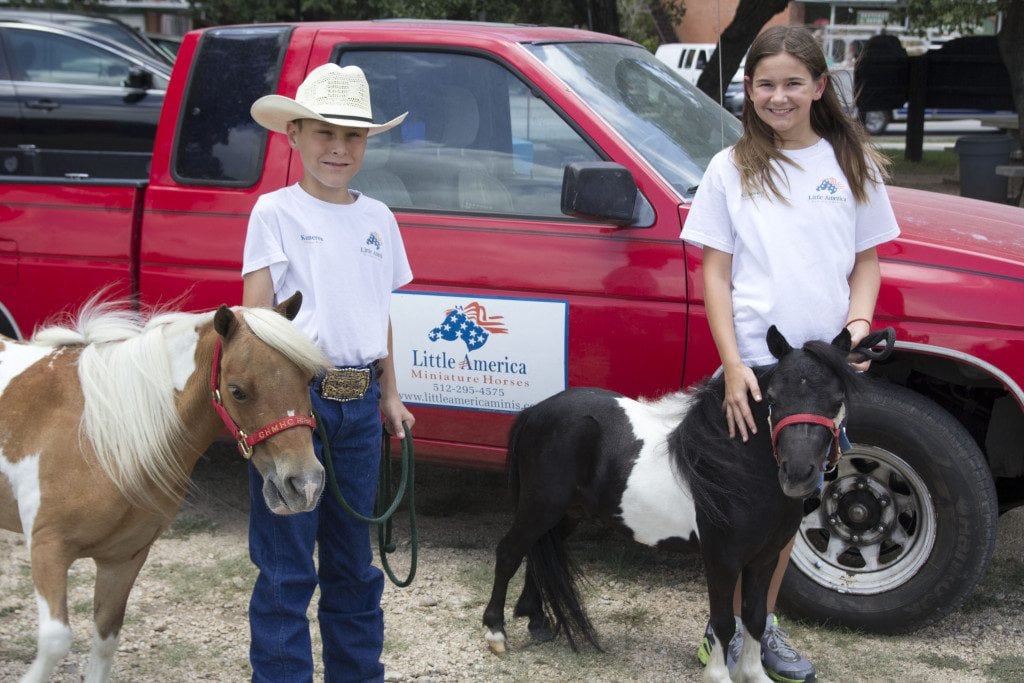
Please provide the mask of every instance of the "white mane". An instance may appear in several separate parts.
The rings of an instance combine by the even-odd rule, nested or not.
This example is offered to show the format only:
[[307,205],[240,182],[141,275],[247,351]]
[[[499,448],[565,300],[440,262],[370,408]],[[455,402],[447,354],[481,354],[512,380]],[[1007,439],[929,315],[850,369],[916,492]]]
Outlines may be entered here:
[[287,359],[310,374],[314,374],[331,365],[318,347],[285,318],[271,309],[261,308],[241,308],[240,311],[245,322],[253,333],[266,344],[283,354]]
[[189,474],[182,469],[177,456],[188,444],[188,435],[176,409],[176,390],[173,369],[174,353],[193,355],[198,337],[198,328],[210,319],[213,314],[157,313],[147,321],[120,303],[99,303],[92,301],[85,305],[73,326],[59,326],[42,329],[33,336],[32,343],[48,345],[82,345],[78,373],[84,400],[81,430],[92,445],[101,468],[127,498],[137,505],[145,505],[151,484],[168,496],[181,495]]
[[[81,431],[92,444],[101,468],[131,502],[144,507],[153,484],[167,496],[179,496],[189,480],[179,461],[181,450],[188,447],[189,435],[176,407],[182,364],[191,363],[199,337],[199,328],[213,317],[213,313],[196,314],[175,312],[156,313],[147,321],[121,303],[101,303],[89,301],[73,324],[42,329],[33,336],[32,343],[50,346],[77,345],[83,346],[77,369],[84,398]],[[320,351],[285,318],[268,309],[239,309],[246,323],[257,337],[312,374],[328,364]]]

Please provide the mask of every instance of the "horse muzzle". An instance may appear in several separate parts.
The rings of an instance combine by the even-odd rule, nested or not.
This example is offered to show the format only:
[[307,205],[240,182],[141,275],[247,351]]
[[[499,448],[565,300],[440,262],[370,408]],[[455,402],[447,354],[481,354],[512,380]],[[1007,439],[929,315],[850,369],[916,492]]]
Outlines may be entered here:
[[317,463],[317,468],[280,476],[274,470],[264,473],[263,495],[269,510],[278,515],[288,515],[311,511],[315,508],[323,492],[325,484],[324,468]]

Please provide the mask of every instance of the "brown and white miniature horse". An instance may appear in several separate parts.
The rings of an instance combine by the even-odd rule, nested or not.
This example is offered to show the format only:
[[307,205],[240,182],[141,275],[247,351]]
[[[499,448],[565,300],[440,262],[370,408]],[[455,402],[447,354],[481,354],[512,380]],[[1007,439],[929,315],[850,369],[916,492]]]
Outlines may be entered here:
[[312,378],[327,363],[319,350],[290,323],[302,303],[298,293],[276,309],[221,309],[207,314],[165,313],[141,323],[133,313],[103,304],[88,303],[75,326],[41,329],[28,344],[0,338],[0,527],[24,534],[30,553],[39,617],[37,657],[21,681],[46,681],[71,644],[67,599],[67,572],[74,559],[91,556],[95,561],[94,631],[86,681],[108,681],[129,593],[154,541],[170,524],[185,494],[194,464],[227,425],[263,476],[266,504],[279,515],[308,511],[316,505],[324,485],[324,472],[313,451],[310,429],[313,424],[308,388]]

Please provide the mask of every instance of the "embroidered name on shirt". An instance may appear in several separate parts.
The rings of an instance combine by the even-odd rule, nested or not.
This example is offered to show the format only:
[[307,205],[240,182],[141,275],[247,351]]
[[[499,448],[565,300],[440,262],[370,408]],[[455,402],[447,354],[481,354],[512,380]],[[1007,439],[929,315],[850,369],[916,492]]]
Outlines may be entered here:
[[324,242],[324,237],[317,235],[312,235],[300,234],[299,236],[301,241],[306,242]]

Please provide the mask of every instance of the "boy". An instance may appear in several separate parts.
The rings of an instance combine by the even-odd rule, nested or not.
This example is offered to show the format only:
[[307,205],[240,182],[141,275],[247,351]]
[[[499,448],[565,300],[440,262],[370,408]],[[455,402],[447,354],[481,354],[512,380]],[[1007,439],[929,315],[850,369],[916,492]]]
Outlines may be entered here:
[[[259,98],[250,109],[254,120],[269,130],[285,134],[300,157],[305,174],[297,184],[260,196],[249,219],[243,261],[243,306],[270,306],[299,290],[304,302],[295,322],[337,367],[312,382],[312,404],[329,438],[330,454],[343,496],[360,514],[370,515],[376,493],[381,442],[381,412],[390,433],[403,437],[402,421],[412,427],[414,420],[399,398],[392,359],[389,308],[391,291],[411,281],[412,275],[394,216],[385,205],[348,188],[362,163],[368,136],[389,130],[405,119],[406,113],[384,124],[373,124],[368,85],[361,68],[326,63],[310,72],[293,99],[276,95]],[[271,513],[260,494],[261,476],[250,464],[250,557],[259,570],[250,603],[252,681],[311,681],[314,674],[306,609],[316,587],[321,588],[318,609],[326,681],[382,680],[383,614],[379,603],[383,588],[383,574],[373,565],[368,526],[348,515],[328,492],[313,512],[283,516]],[[313,432],[317,457],[324,458],[319,433]],[[315,542],[318,546],[318,568],[312,557]]]

